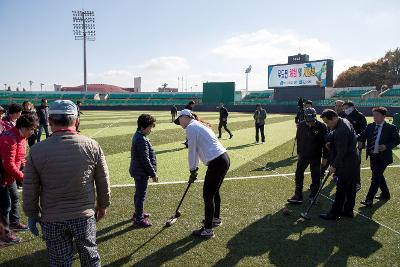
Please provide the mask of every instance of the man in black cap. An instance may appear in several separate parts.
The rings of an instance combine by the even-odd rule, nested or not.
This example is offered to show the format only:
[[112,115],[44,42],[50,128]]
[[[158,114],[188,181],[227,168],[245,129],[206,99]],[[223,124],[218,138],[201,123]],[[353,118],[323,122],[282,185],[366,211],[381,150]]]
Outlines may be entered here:
[[[320,185],[320,175],[321,165],[326,165],[327,151],[325,144],[325,137],[327,133],[327,127],[316,119],[316,112],[314,108],[307,108],[304,112],[304,118],[306,119],[298,124],[296,136],[298,158],[297,167],[295,175],[295,185],[296,183],[295,194],[287,201],[292,204],[299,204],[303,202],[303,197],[302,190],[303,192],[304,172],[310,164],[312,182],[310,189],[310,198],[314,197],[318,190]],[[322,156],[322,162],[320,161]]]
[[171,110],[171,122],[173,123],[176,118],[178,111],[176,106],[174,105],[172,105],[170,112]]
[[222,102],[218,108],[219,110],[219,122],[218,131],[219,133],[218,138],[221,138],[222,136],[222,127],[224,128],[226,132],[230,135],[230,140],[233,136],[233,135],[229,129],[227,127],[227,121],[229,114],[223,103]]
[[356,178],[360,170],[360,163],[358,153],[356,135],[352,125],[347,119],[340,118],[334,110],[327,109],[320,115],[326,125],[332,132],[332,145],[336,152],[333,162],[329,168],[329,172],[338,177],[335,199],[329,212],[320,215],[321,218],[327,220],[337,220],[342,216],[352,218],[354,217],[353,209],[355,204],[356,190]]
[[195,103],[192,99],[191,101],[189,101],[187,105],[186,104],[185,109],[189,109],[189,110],[193,111],[194,105],[195,107]]
[[300,106],[297,113],[297,114],[295,118],[295,123],[298,124],[303,121],[305,120],[305,109],[314,107],[313,106],[313,104],[311,100],[306,100],[301,108]]

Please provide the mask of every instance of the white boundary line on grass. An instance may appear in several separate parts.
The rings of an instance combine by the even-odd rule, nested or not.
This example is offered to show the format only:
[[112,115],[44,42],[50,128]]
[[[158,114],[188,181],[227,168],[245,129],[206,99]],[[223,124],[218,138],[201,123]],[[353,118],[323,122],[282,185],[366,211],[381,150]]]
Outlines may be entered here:
[[[294,173],[290,173],[282,174],[278,173],[278,174],[263,175],[253,176],[249,176],[231,177],[225,178],[224,181],[240,180],[255,179],[269,178],[280,177],[294,176],[296,174]],[[168,182],[150,183],[149,182],[149,186],[165,185],[176,184],[184,184],[188,182],[189,181],[172,181]],[[133,187],[136,185],[132,184],[114,184],[109,187],[114,188]],[[391,165],[393,166],[388,166],[388,168],[400,168],[400,165]],[[363,170],[368,170],[371,168],[369,167],[364,167],[360,169]],[[200,183],[204,182],[204,180],[197,180],[196,183]],[[310,172],[306,172],[303,174],[307,175],[311,173]]]
[[[286,175],[291,176],[295,175],[295,173],[291,173],[287,174],[281,174],[261,175],[257,176],[237,177],[233,177],[225,178],[224,181],[239,180],[253,179],[268,178],[284,176]],[[155,186],[160,185],[181,184],[184,184],[189,182],[187,181],[172,181],[168,182],[163,182],[153,183],[149,183],[149,187],[151,185]],[[117,184],[115,185],[111,185],[111,188],[132,187],[136,186],[133,184]],[[196,183],[202,183],[205,181],[203,180],[196,180]]]

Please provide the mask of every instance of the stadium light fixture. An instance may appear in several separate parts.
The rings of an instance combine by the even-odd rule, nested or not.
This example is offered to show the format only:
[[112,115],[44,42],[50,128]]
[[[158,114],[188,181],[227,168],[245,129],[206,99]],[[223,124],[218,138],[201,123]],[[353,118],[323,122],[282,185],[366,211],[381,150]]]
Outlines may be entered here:
[[251,71],[252,67],[250,64],[245,71],[246,77],[246,95],[248,92],[248,75]]
[[96,37],[95,26],[95,22],[94,11],[89,11],[81,10],[83,11],[77,10],[79,11],[72,11],[73,19],[73,32],[76,40],[83,40],[84,54],[83,52],[84,62],[84,91],[87,92],[87,79],[86,56],[86,41],[95,41]]

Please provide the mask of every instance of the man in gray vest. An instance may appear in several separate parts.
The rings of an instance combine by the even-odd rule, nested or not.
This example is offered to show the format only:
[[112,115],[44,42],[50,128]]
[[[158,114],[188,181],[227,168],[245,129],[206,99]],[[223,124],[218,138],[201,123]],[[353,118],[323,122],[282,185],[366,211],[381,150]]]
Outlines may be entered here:
[[256,136],[256,143],[259,143],[259,133],[261,133],[261,141],[263,145],[265,142],[265,137],[264,130],[265,122],[267,115],[266,110],[261,107],[261,104],[257,104],[256,106],[256,110],[253,116],[254,120],[255,120]]

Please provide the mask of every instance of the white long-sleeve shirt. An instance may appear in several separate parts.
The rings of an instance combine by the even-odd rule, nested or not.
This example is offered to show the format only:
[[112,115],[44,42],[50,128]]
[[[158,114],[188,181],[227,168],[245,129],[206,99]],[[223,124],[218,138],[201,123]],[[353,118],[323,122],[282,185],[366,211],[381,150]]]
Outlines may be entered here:
[[197,169],[200,159],[206,166],[211,161],[223,154],[227,151],[222,145],[212,130],[198,121],[192,120],[186,128],[186,135],[188,142],[188,153],[189,167],[191,171]]

